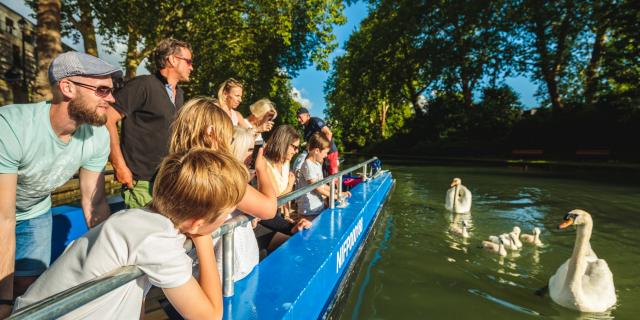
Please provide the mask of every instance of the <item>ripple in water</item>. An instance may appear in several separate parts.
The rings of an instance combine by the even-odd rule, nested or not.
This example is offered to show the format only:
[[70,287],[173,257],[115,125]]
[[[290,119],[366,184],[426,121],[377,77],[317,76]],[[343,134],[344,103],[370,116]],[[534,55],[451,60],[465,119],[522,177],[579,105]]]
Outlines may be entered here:
[[501,299],[493,296],[489,294],[476,289],[468,289],[468,292],[481,297],[489,301],[493,302],[497,304],[515,311],[534,316],[540,316],[540,314],[533,310],[523,307],[517,305]]

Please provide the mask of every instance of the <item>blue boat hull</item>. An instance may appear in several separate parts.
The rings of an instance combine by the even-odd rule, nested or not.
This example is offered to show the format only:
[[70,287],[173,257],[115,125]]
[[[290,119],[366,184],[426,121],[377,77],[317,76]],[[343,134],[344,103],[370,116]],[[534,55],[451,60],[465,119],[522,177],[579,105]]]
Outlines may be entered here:
[[315,220],[312,228],[296,234],[259,264],[247,277],[236,283],[234,296],[225,299],[225,319],[313,319],[322,317],[333,303],[341,283],[345,278],[350,265],[354,262],[384,203],[392,188],[394,181],[390,173],[386,171],[375,179],[360,184],[351,190],[352,195],[346,208],[327,209]]

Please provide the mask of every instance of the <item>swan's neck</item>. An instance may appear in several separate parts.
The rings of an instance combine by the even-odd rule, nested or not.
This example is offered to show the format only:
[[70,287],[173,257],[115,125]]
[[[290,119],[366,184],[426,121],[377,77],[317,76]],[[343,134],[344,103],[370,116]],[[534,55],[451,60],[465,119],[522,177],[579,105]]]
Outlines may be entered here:
[[586,257],[590,251],[590,246],[589,242],[593,226],[592,219],[587,216],[585,223],[577,227],[577,234],[574,246],[573,254],[572,254],[568,268],[566,280],[569,287],[574,293],[577,290],[582,288],[582,276],[584,275],[587,266],[586,261]]
[[457,204],[459,196],[459,186],[457,185],[455,185],[453,201],[453,211],[456,212],[457,212]]

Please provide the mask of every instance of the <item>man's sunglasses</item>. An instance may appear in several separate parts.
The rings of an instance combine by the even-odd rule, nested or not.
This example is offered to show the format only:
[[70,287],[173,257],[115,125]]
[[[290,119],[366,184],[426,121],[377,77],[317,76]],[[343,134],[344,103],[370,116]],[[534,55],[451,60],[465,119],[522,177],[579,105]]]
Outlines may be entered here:
[[114,88],[113,87],[105,86],[95,86],[75,81],[69,80],[68,81],[81,87],[93,90],[96,95],[97,96],[103,98],[108,96],[114,92]]
[[176,57],[176,58],[184,61],[188,64],[186,65],[192,66],[193,62],[193,60],[178,56],[173,56]]

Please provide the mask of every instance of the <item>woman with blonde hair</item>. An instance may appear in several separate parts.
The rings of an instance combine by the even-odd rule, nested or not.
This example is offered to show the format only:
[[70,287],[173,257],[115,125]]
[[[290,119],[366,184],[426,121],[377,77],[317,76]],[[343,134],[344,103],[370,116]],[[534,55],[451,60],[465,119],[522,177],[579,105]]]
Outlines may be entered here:
[[219,101],[219,105],[222,109],[230,118],[233,126],[239,126],[245,128],[249,128],[248,124],[241,114],[236,110],[242,101],[243,91],[243,85],[240,81],[230,78],[223,82],[220,86],[217,95]]
[[[205,147],[217,151],[231,154],[231,144],[233,132],[233,126],[227,114],[216,104],[214,99],[207,97],[198,97],[187,102],[178,112],[177,116],[172,125],[169,149],[169,153],[185,152],[196,147]],[[259,190],[249,186],[244,197],[238,205],[238,209],[253,216],[263,219],[269,219],[275,216],[277,208],[277,192],[273,180],[261,151],[259,151],[255,163],[256,174],[259,184]]]
[[246,119],[250,127],[255,129],[256,135],[256,144],[263,144],[264,142],[262,135],[263,132],[267,132],[272,129],[274,124],[273,120],[277,117],[277,111],[273,102],[266,98],[263,98],[250,105],[250,111],[251,113]]
[[231,151],[235,157],[237,159],[242,162],[248,167],[250,163],[252,155],[254,151],[255,142],[254,137],[254,131],[251,129],[247,129],[239,127],[233,127],[233,135],[231,147]]

